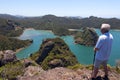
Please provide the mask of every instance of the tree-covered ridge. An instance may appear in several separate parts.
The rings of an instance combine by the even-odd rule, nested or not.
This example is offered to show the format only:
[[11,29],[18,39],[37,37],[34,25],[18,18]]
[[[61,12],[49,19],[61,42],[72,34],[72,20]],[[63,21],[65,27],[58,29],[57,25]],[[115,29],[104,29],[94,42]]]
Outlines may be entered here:
[[88,18],[84,18],[78,19],[80,18],[63,17],[59,17],[52,15],[47,15],[45,16],[40,17],[28,18],[24,18],[24,20],[23,21],[19,20],[20,24],[23,26],[28,27],[32,27],[38,29],[45,29],[49,30],[48,29],[53,31],[56,35],[61,35],[59,36],[64,35],[68,35],[71,33],[67,30],[71,28],[74,29],[78,29],[86,27],[89,27],[100,28],[100,27],[102,23],[106,23],[110,24],[112,29],[120,29],[120,20],[116,18],[104,19],[106,18],[100,18],[92,16]]
[[3,50],[14,50],[14,51],[20,48],[22,48],[30,44],[30,41],[28,40],[24,41],[13,38],[9,38],[5,36],[1,35],[0,36],[0,51]]
[[16,21],[4,19],[2,18],[0,18],[0,51],[3,50],[14,50],[14,51],[20,48],[22,48],[30,44],[31,42],[28,40],[24,41],[13,38],[11,37],[15,37],[21,35],[23,31],[23,29],[24,28],[20,27],[19,23],[16,22]]
[[40,64],[42,68],[46,70],[49,69],[57,67],[65,67],[74,65],[78,63],[77,59],[75,57],[72,53],[69,48],[63,40],[59,38],[54,38],[56,39],[48,39],[43,42],[39,51],[31,56],[31,59],[35,61],[39,64]]
[[11,20],[0,18],[0,35],[9,36],[7,37],[11,37],[20,36],[18,35],[22,34],[23,30],[22,27],[20,27],[19,23],[16,22]]
[[[102,23],[106,23],[110,24],[112,29],[120,29],[120,19],[114,18],[103,18],[91,16],[86,18],[82,18],[70,17],[60,17],[53,15],[48,15],[36,17],[19,17],[8,15],[6,15],[2,16],[4,15],[0,16],[0,18],[9,19],[14,21],[20,24],[20,26],[26,27],[27,28],[31,27],[37,29],[48,30],[52,30],[55,34],[59,35],[63,35],[65,34],[69,35],[68,29],[72,28],[73,29],[79,29],[85,27],[89,27],[100,28],[100,27]],[[8,17],[5,17],[6,16]]]
[[63,26],[69,28],[73,28],[88,27],[95,27],[99,28],[102,23],[107,23],[111,25],[112,27],[113,28],[120,29],[120,19],[114,18],[104,18],[96,17],[92,16],[84,18],[70,17],[60,17],[53,15],[37,16],[39,17],[35,16],[37,17],[20,17],[9,15],[0,14],[0,18],[8,19],[10,20],[14,20],[16,21],[25,27],[33,27],[41,29],[48,29],[54,27],[58,27]]
[[81,29],[81,31],[78,31],[74,36],[75,40],[75,44],[76,43],[83,45],[90,46],[95,46],[96,42],[97,42],[98,36],[94,29],[92,28],[83,28],[85,29]]

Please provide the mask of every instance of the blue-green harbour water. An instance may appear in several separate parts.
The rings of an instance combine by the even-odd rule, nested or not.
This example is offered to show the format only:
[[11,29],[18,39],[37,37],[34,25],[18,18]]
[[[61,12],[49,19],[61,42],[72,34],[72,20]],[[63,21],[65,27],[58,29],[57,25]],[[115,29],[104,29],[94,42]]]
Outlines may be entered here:
[[[19,59],[21,59],[29,57],[29,55],[34,53],[38,51],[42,42],[42,40],[49,38],[54,38],[56,37],[52,32],[43,30],[28,30],[26,29],[23,34],[18,38],[21,39],[32,39],[33,41],[33,43],[29,46],[25,48],[16,54]],[[80,63],[83,64],[87,65],[88,64],[92,64],[93,58],[93,47],[89,47],[77,44],[74,43],[74,39],[73,36],[62,36],[61,38],[64,40],[69,47],[72,52],[73,52]],[[111,34],[112,33],[114,38],[112,51],[111,54],[109,61],[109,64],[113,66],[115,65],[115,61],[119,59],[120,59],[120,47],[119,49],[120,41],[120,31],[118,30],[111,30]],[[96,31],[100,36],[100,32],[99,29],[96,29]]]
[[52,32],[48,31],[40,30],[28,30],[26,29],[23,34],[18,38],[24,40],[28,39],[32,39],[33,41],[33,43],[29,46],[25,48],[16,54],[17,58],[21,59],[26,58],[30,56],[30,54],[32,54],[38,51],[42,42],[42,40],[49,38],[54,38],[55,36]]

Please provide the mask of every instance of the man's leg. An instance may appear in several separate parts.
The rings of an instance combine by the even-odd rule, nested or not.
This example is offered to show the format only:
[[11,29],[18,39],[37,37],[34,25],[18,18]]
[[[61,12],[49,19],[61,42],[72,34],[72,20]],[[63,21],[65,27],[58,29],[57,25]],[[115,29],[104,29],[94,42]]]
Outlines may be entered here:
[[92,75],[92,78],[96,78],[99,68],[95,67],[94,68]]
[[108,76],[108,71],[107,64],[107,60],[103,61],[103,64],[105,75]]
[[96,59],[95,60],[94,65],[94,69],[92,73],[92,78],[96,78],[99,68],[99,67],[101,63],[101,61]]
[[104,75],[103,79],[105,80],[109,80],[108,75],[108,70],[107,66],[104,66],[105,77]]
[[108,70],[107,66],[104,66],[104,71],[106,76],[108,76]]
[[103,62],[103,65],[105,74],[104,78],[105,80],[109,80],[108,75],[108,69],[107,64],[107,60]]

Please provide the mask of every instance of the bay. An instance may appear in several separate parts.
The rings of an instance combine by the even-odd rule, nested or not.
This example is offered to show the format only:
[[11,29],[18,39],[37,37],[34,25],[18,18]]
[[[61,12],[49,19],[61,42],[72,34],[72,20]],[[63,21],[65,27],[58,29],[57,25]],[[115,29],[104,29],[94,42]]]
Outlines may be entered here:
[[[56,37],[52,32],[43,30],[28,30],[26,29],[23,34],[18,38],[21,39],[32,39],[33,41],[33,43],[29,46],[25,48],[16,54],[17,56],[17,58],[21,59],[26,58],[30,56],[30,54],[32,54],[38,51],[42,42],[42,40],[49,38],[54,38]],[[73,36],[61,36],[63,37],[59,37],[62,38],[64,40],[69,47],[71,51],[75,54],[76,57],[79,62],[80,63],[85,65],[92,64],[93,62],[93,55],[94,57],[93,47],[89,47],[77,44],[74,43],[74,39]],[[120,51],[119,47],[120,41],[120,31],[118,30],[111,30],[110,32],[112,33],[114,38],[113,45],[110,58],[108,63],[112,66],[115,66],[116,60],[119,60],[120,58]],[[95,29],[99,36],[101,34],[99,29]]]
[[76,57],[79,62],[80,63],[85,65],[90,64],[92,64],[93,60],[93,47],[87,47],[82,45],[76,44],[75,45],[73,36],[64,36],[62,37],[61,37],[67,44],[72,52],[74,53]]
[[55,36],[51,31],[39,30],[30,29],[26,29],[23,33],[19,38],[19,39],[24,40],[29,39],[33,40],[33,43],[29,46],[23,49],[16,54],[16,55],[18,59],[22,59],[26,58],[30,56],[30,54],[32,54],[38,51],[43,40],[49,38],[55,38]]

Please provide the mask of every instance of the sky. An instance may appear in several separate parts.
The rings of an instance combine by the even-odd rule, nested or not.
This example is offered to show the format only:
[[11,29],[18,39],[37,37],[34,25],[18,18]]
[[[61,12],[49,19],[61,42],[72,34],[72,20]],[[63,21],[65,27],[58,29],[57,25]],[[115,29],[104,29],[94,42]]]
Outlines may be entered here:
[[0,14],[9,14],[14,15],[31,16],[41,16],[49,14],[52,14],[58,16],[77,16],[86,17],[93,16],[109,18],[115,17],[120,18],[120,0],[0,0]]

